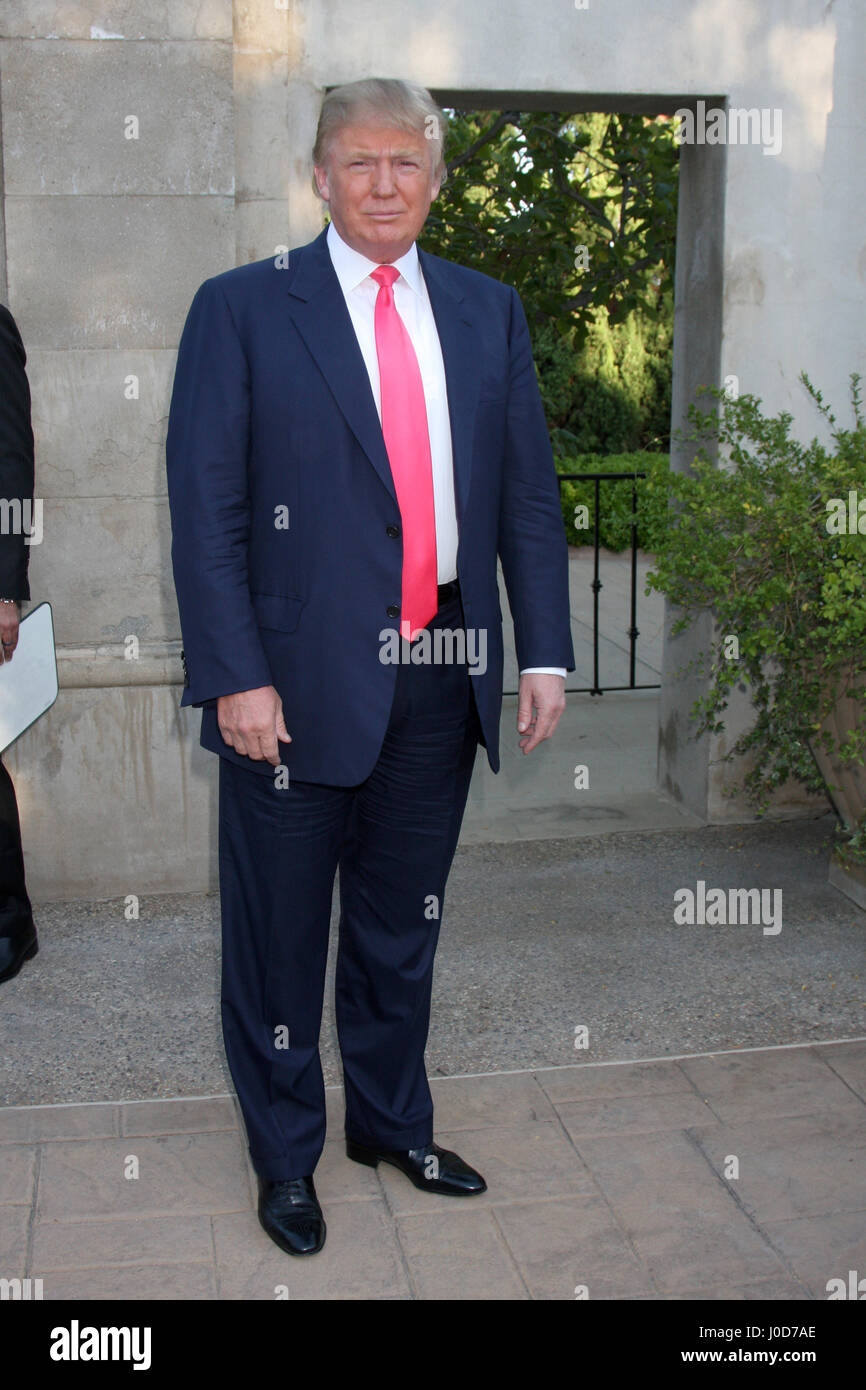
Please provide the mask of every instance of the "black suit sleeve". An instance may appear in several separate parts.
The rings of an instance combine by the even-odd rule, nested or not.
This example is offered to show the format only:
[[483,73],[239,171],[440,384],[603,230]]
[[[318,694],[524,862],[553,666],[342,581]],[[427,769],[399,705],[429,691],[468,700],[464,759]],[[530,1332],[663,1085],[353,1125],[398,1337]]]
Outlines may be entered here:
[[[31,397],[25,368],[26,354],[18,328],[9,310],[0,304],[0,500],[5,499],[0,528],[0,598],[30,599],[28,576],[29,549],[21,526],[12,527],[12,516],[23,516],[26,522],[33,512],[24,510],[27,503],[32,505],[34,488],[34,444],[31,423]],[[20,508],[9,505],[16,498]]]

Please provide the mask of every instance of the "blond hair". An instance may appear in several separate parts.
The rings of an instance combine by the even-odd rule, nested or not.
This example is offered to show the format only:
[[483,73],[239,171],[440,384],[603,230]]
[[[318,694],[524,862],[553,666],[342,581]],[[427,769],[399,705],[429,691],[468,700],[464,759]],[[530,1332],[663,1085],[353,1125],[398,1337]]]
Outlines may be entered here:
[[[338,129],[364,118],[423,135],[431,142],[431,174],[441,183],[445,181],[444,138],[447,123],[446,118],[426,88],[413,82],[387,78],[368,78],[339,86],[326,93],[321,108],[313,151],[313,165],[323,166],[326,162],[330,144]],[[314,173],[313,178],[314,191],[320,196]]]

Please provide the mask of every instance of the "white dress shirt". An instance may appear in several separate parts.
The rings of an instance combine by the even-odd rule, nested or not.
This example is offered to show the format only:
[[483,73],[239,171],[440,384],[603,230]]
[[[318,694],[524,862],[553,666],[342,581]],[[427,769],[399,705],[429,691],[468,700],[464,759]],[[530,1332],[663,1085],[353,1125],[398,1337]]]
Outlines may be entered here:
[[[425,398],[432,467],[438,584],[443,584],[457,578],[458,527],[455,504],[452,441],[444,364],[436,324],[414,242],[407,253],[392,263],[400,273],[393,286],[394,303],[406,329],[417,358]],[[332,221],[327,228],[327,245],[364,360],[376,408],[381,422],[381,393],[375,337],[375,305],[380,287],[370,273],[380,265],[353,249],[340,237]],[[544,672],[565,676],[565,668],[526,668],[526,672]]]

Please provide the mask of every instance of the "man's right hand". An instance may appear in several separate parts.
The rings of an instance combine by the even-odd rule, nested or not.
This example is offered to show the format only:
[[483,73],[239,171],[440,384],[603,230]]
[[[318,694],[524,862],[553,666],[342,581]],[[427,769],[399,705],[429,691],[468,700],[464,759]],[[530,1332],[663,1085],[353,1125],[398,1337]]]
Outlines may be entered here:
[[285,726],[281,699],[273,685],[219,697],[217,701],[218,724],[223,738],[235,751],[254,760],[265,760],[278,767],[281,761],[277,740],[292,741]]

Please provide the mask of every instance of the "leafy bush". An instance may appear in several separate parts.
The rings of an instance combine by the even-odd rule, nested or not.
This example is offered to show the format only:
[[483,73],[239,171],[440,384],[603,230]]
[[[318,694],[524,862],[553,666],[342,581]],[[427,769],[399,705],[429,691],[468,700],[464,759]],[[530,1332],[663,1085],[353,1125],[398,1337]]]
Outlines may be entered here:
[[[672,630],[682,631],[703,611],[715,616],[714,644],[694,663],[710,683],[692,710],[698,733],[724,731],[723,717],[734,685],[748,687],[755,711],[754,722],[736,741],[723,760],[748,755],[750,767],[739,783],[760,810],[766,809],[772,792],[792,777],[812,791],[835,792],[827,765],[851,771],[865,766],[866,721],[843,738],[830,734],[828,723],[841,699],[863,700],[866,688],[866,514],[852,531],[833,526],[834,499],[847,518],[850,493],[866,502],[866,424],[861,407],[858,375],[850,377],[854,427],[842,428],[806,375],[800,377],[829,427],[830,446],[815,439],[804,445],[790,437],[792,415],[764,416],[759,399],[745,394],[735,401],[711,390],[719,409],[708,414],[693,405],[689,441],[699,447],[691,475],[670,474],[675,506],[666,529],[656,537],[656,567],[647,588],[662,591],[682,612]],[[842,860],[866,863],[866,814],[843,830]],[[716,466],[707,451],[719,447],[725,466]]]
[[[662,533],[668,524],[669,486],[670,465],[667,454],[641,452],[604,456],[592,453],[564,456],[560,451],[570,443],[566,431],[553,431],[553,442],[557,471],[561,474],[580,472],[645,472],[648,476],[637,481],[637,533],[640,549],[654,553]],[[600,483],[600,544],[607,549],[620,552],[631,545],[632,485],[628,480]],[[559,485],[568,543],[579,546],[593,544],[595,519],[595,484],[591,481],[565,481]],[[586,513],[576,514],[577,507],[586,507]]]
[[649,303],[632,312],[621,322],[611,323],[604,307],[593,310],[583,343],[579,348],[573,334],[560,334],[549,323],[533,329],[533,347],[546,418],[551,429],[560,431],[568,454],[620,454],[637,451],[666,451],[669,445],[670,391],[672,364],[672,310],[665,296],[656,310]]

